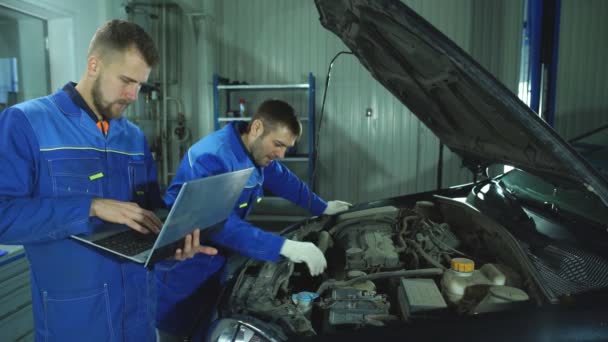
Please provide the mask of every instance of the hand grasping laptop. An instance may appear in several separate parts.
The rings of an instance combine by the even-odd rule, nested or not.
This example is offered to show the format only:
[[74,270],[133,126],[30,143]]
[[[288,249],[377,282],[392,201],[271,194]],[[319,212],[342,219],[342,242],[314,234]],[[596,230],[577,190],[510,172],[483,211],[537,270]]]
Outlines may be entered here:
[[[92,201],[90,209],[89,216],[95,216],[104,221],[126,225],[130,228],[143,234],[153,233],[158,234],[162,225],[161,220],[151,211],[141,208],[138,204],[131,202],[125,202],[109,199],[103,199],[97,198]],[[183,249],[177,249],[175,253],[175,259],[182,261],[191,258],[198,253],[213,255],[218,254],[215,248],[200,245],[200,233],[199,229],[195,229],[191,234],[186,235]]]

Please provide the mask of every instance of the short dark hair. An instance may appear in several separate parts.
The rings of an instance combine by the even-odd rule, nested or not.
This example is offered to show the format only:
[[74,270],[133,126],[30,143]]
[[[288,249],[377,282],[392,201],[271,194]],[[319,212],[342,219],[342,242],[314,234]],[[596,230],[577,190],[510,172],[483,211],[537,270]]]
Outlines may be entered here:
[[252,117],[251,122],[257,119],[263,122],[265,128],[264,135],[265,135],[277,128],[277,126],[284,126],[288,128],[294,136],[299,138],[302,132],[302,127],[293,107],[286,102],[279,100],[265,100],[258,108]]
[[107,22],[97,30],[90,43],[88,53],[89,56],[95,53],[101,54],[102,59],[108,52],[124,52],[132,47],[136,48],[150,67],[155,66],[159,61],[159,54],[153,40],[142,27],[132,22],[121,20],[112,20]]

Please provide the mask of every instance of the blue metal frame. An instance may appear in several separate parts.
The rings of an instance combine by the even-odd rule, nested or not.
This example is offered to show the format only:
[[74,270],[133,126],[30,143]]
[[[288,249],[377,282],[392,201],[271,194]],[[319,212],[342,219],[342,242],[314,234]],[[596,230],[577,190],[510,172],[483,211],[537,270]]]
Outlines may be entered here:
[[555,103],[557,79],[557,72],[559,48],[560,19],[561,17],[561,0],[555,0],[554,32],[552,46],[553,47],[552,56],[551,67],[549,71],[549,78],[551,81],[549,86],[549,90],[547,102],[547,121],[551,127],[554,127],[555,113]]
[[541,68],[542,22],[543,6],[543,0],[528,0],[528,11],[527,24],[529,39],[529,62],[530,66],[529,71],[530,93],[530,108],[538,113],[540,104]]
[[[557,78],[558,55],[561,9],[561,0],[552,0],[550,3],[545,0],[527,0],[528,11],[526,32],[529,40],[529,75],[527,75],[530,86],[530,108],[539,114],[540,107],[541,93],[542,61],[541,51],[543,44],[543,38],[552,40],[550,42],[544,41],[545,45],[549,44],[551,51],[551,60],[545,62],[548,67],[546,80],[549,83],[544,86],[548,89],[546,101],[543,105],[543,110],[546,114],[544,118],[550,126],[554,127],[555,111],[555,101]],[[556,10],[553,17],[553,37],[543,37],[543,18],[546,20],[545,12],[553,10],[552,9]]]
[[218,90],[219,82],[219,75],[217,74],[213,74],[213,94],[214,116],[214,127],[216,131],[220,128],[219,125],[219,88]]
[[315,79],[311,71],[309,74],[309,89],[308,87],[309,96],[309,112],[308,116],[309,120],[309,171],[308,173],[309,185],[312,190],[315,191],[315,179],[313,179],[314,163],[316,159],[315,142],[315,108],[316,104],[315,97],[316,90],[315,85]]

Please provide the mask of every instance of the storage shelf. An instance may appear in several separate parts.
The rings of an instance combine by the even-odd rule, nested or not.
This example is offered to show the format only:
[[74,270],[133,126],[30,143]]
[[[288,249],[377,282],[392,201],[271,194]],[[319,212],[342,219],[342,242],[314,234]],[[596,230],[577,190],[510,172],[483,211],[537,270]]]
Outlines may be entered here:
[[220,99],[225,100],[226,106],[222,111],[230,109],[232,104],[230,96],[236,94],[240,91],[297,91],[299,95],[303,89],[307,97],[308,107],[308,113],[301,111],[300,114],[306,115],[298,118],[302,121],[307,123],[304,126],[308,129],[306,143],[309,147],[301,151],[297,150],[296,152],[301,152],[280,160],[282,162],[291,163],[291,167],[296,168],[301,171],[305,164],[307,176],[301,178],[310,186],[314,192],[314,178],[313,180],[315,137],[314,131],[315,129],[315,79],[313,73],[308,73],[308,83],[278,84],[220,84],[220,75],[214,73],[213,77],[214,120],[214,127],[217,131],[228,123],[238,121],[251,121],[251,117],[227,117],[224,113],[220,116]]
[[[221,122],[244,121],[249,121],[252,119],[249,117],[218,117],[218,121]],[[302,118],[298,118],[302,121],[307,121],[309,120],[308,117],[300,117]]]
[[303,89],[309,89],[309,84],[305,83],[300,84],[272,85],[218,85],[217,88],[221,90],[280,90]]
[[308,162],[310,158],[306,157],[286,157],[282,159],[279,159],[280,162]]

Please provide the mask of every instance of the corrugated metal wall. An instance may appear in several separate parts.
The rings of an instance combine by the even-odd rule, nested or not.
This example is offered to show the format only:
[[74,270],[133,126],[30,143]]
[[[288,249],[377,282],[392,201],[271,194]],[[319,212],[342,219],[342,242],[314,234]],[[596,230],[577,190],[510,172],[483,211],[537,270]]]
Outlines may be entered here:
[[556,99],[555,128],[564,138],[571,138],[608,122],[608,86],[606,80],[608,76],[608,45],[605,40],[608,33],[608,1],[602,0],[562,0],[562,5],[560,25],[560,34]]
[[[321,131],[320,158],[317,182],[319,193],[327,199],[337,198],[357,202],[401,194],[428,190],[435,188],[438,153],[438,141],[428,129],[385,89],[377,83],[353,56],[343,54],[334,65]],[[346,48],[339,39],[320,25],[313,1],[260,0],[252,1],[225,0],[214,11],[214,20],[218,26],[213,31],[217,54],[211,59],[216,59],[218,70],[223,76],[253,83],[303,83],[311,70],[317,78],[317,120],[319,115],[328,63],[335,54]],[[500,0],[432,0],[412,0],[407,3],[466,50],[471,52],[511,89],[516,89],[522,9],[522,1]],[[460,168],[460,160],[445,150],[443,186],[461,183],[471,179],[469,172]],[[374,110],[371,118],[364,116],[367,108]],[[211,101],[210,94],[204,94],[206,98]]]

